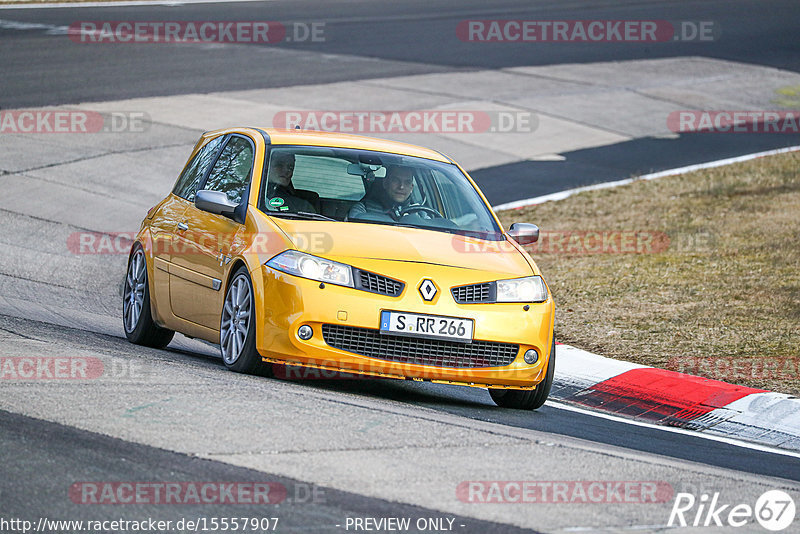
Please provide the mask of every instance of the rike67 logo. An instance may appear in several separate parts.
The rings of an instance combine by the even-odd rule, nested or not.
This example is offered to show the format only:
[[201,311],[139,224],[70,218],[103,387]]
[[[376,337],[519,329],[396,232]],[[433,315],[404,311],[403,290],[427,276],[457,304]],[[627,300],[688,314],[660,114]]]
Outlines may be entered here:
[[720,492],[715,492],[713,496],[703,493],[698,500],[692,493],[677,493],[667,526],[672,527],[700,526],[704,527],[727,526],[736,528],[751,525],[756,522],[769,531],[782,531],[791,525],[795,517],[796,509],[794,500],[789,494],[780,490],[770,490],[761,495],[756,501],[754,507],[746,503],[733,504],[720,501]]

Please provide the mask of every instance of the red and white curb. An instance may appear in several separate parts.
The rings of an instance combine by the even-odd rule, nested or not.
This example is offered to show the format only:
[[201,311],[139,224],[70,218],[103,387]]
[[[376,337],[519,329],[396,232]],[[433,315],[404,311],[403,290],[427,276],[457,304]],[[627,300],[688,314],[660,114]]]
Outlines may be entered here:
[[681,428],[722,437],[751,442],[792,451],[800,451],[800,399],[789,395],[741,386],[673,371],[655,368],[608,358],[567,345],[560,344],[557,349],[556,367],[551,397],[565,403],[653,424]]

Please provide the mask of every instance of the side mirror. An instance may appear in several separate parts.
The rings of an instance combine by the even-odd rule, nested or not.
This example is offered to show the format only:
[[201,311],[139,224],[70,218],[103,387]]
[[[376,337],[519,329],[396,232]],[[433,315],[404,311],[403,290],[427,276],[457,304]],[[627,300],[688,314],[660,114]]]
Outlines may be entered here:
[[205,190],[201,190],[196,193],[194,202],[196,207],[201,210],[216,214],[232,217],[238,205],[230,201],[225,193],[219,191]]
[[536,225],[528,223],[513,223],[508,230],[508,235],[514,239],[519,245],[524,246],[538,241],[539,235],[539,229]]

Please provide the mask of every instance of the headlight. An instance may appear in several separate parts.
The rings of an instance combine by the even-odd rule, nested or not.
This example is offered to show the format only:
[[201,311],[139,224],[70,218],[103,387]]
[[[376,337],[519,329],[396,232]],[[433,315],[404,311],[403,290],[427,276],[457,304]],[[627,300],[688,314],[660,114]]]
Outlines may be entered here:
[[546,286],[541,276],[531,276],[522,278],[506,280],[500,280],[496,282],[497,293],[496,302],[542,302],[546,300],[548,295]]
[[265,265],[282,272],[322,282],[353,287],[353,279],[351,266],[328,260],[294,250],[288,250],[267,261]]

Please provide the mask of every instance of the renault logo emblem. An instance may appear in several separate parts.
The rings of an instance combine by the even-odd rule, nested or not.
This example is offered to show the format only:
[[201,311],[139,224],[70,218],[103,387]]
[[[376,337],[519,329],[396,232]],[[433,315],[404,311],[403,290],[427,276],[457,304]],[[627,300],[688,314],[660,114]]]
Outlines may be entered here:
[[422,297],[426,301],[431,301],[435,296],[438,290],[435,284],[429,279],[425,279],[420,285],[418,289]]

